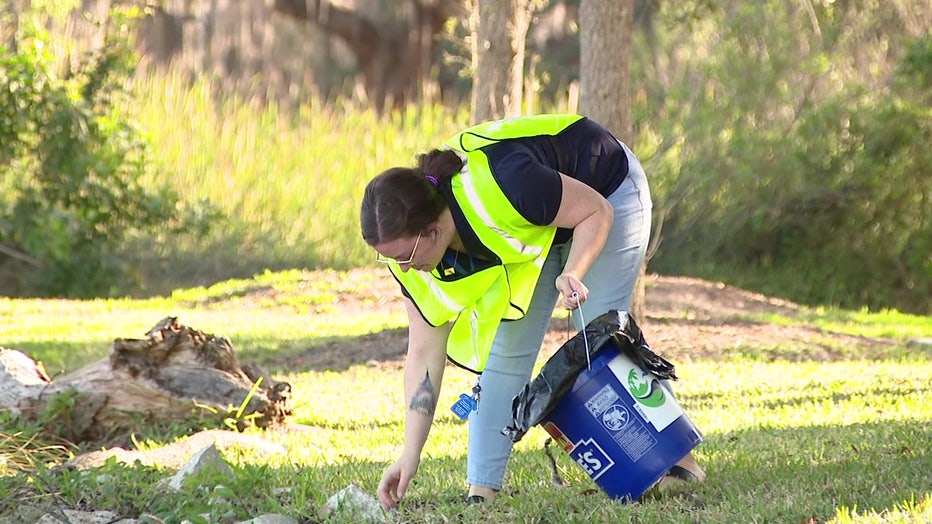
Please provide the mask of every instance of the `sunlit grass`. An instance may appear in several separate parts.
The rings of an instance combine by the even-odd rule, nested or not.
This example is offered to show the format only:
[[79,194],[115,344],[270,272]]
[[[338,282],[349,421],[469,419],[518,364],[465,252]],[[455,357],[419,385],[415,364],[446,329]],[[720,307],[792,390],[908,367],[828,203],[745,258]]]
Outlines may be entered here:
[[[503,494],[492,508],[484,510],[462,506],[467,428],[448,410],[459,394],[470,390],[475,376],[455,367],[447,368],[437,415],[418,475],[396,517],[397,522],[441,522],[473,520],[504,522],[753,522],[927,523],[932,492],[932,383],[932,358],[922,351],[905,354],[894,346],[868,358],[841,355],[835,360],[781,360],[781,348],[748,348],[750,358],[733,351],[727,360],[697,358],[676,364],[680,380],[673,384],[679,401],[706,439],[695,451],[710,478],[704,485],[680,487],[671,494],[626,506],[605,497],[569,456],[557,450],[554,457],[566,487],[552,486],[550,468],[543,450],[546,433],[535,427],[515,448]],[[383,469],[402,451],[403,413],[401,362],[382,362],[332,369],[275,368],[272,375],[293,385],[294,422],[303,425],[303,431],[248,431],[287,447],[287,455],[268,457],[245,449],[225,452],[236,473],[234,480],[204,480],[179,494],[158,493],[154,485],[172,470],[114,465],[85,473],[43,474],[46,462],[64,460],[71,451],[15,427],[0,431],[1,490],[75,507],[92,495],[100,508],[113,508],[133,517],[147,511],[172,521],[210,512],[234,514],[243,519],[273,510],[313,522],[326,498],[353,482],[373,494]],[[308,352],[333,336],[354,336],[404,326],[403,313],[334,315],[333,301],[349,293],[377,302],[381,273],[287,271],[175,291],[171,296],[159,299],[72,301],[3,300],[0,305],[3,345],[27,349],[33,357],[69,370],[106,355],[111,338],[143,333],[166,314],[177,314],[185,325],[229,337],[243,360],[270,361],[295,351]],[[137,440],[149,448],[182,436],[191,429],[180,426],[174,430],[141,428]],[[900,321],[915,322],[911,316],[851,313],[882,332],[897,333]],[[217,502],[214,488],[219,483],[241,495]]]
[[866,511],[860,510],[856,507],[851,508],[845,507],[839,509],[835,518],[831,520],[829,524],[926,524],[932,521],[932,493],[927,493],[924,498],[918,498],[912,497],[889,508],[877,509],[871,509]]
[[911,314],[893,310],[886,310],[878,312],[871,312],[866,309],[855,311],[832,308],[821,307],[790,318],[779,314],[751,315],[744,317],[749,320],[788,325],[804,320],[810,324],[830,331],[858,336],[903,339],[914,337],[932,337],[932,316]]

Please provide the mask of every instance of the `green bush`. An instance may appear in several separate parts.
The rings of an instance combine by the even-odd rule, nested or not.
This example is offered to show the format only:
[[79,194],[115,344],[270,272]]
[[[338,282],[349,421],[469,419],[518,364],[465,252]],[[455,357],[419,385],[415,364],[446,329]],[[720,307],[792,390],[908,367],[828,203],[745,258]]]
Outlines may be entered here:
[[799,163],[805,165],[813,183],[795,188],[790,201],[770,210],[783,218],[774,231],[778,247],[770,256],[790,270],[824,267],[829,284],[846,289],[842,300],[834,300],[847,306],[889,307],[895,304],[904,309],[917,312],[929,312],[929,298],[932,294],[932,226],[928,211],[932,205],[932,187],[929,183],[932,161],[929,145],[932,141],[932,115],[927,106],[900,90],[874,104],[859,103],[851,97],[828,102],[807,117],[800,129],[797,153]]
[[131,285],[128,269],[115,254],[117,247],[130,236],[146,231],[196,226],[191,212],[186,211],[173,191],[164,188],[146,189],[139,182],[146,163],[146,143],[134,123],[118,110],[119,102],[130,95],[124,86],[135,65],[127,37],[125,13],[115,11],[110,26],[115,28],[99,51],[87,57],[63,77],[55,75],[55,60],[48,48],[48,34],[20,35],[16,51],[0,48],[0,171],[4,191],[0,203],[0,242],[10,250],[27,255],[36,267],[18,282],[18,289],[5,291],[24,294],[82,297],[120,294]]
[[[898,65],[887,78],[867,76],[874,69],[846,70],[845,49],[852,46],[869,55],[876,49],[845,35],[856,34],[824,17],[820,46],[799,47],[784,35],[797,13],[767,18],[768,30],[745,30],[743,23],[753,23],[755,8],[732,12],[742,20],[714,27],[720,37],[705,59],[691,62],[671,91],[659,119],[641,126],[657,209],[663,221],[662,243],[651,263],[651,271],[713,278],[805,303],[839,305],[843,307],[893,308],[925,314],[932,312],[932,223],[930,219],[932,144],[932,40],[927,36],[897,44]],[[652,137],[651,132],[668,129],[666,136]],[[812,38],[802,30],[799,39]]]

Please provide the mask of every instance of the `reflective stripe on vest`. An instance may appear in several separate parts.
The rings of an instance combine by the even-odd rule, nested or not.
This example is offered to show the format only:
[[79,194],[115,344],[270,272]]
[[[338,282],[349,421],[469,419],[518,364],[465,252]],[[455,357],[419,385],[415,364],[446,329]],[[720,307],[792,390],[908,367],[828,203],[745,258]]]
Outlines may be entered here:
[[463,170],[450,181],[453,194],[464,216],[481,242],[501,260],[501,264],[454,281],[442,281],[436,271],[424,272],[413,270],[402,272],[397,264],[389,264],[393,274],[405,288],[428,323],[437,326],[454,321],[447,345],[449,359],[464,367],[480,373],[484,367],[498,326],[502,319],[517,320],[525,315],[556,232],[556,227],[543,227],[529,223],[512,205],[495,180],[486,156],[479,148],[505,139],[556,134],[583,117],[576,115],[538,115],[485,123],[465,130],[445,142],[444,147],[454,150],[464,161]]

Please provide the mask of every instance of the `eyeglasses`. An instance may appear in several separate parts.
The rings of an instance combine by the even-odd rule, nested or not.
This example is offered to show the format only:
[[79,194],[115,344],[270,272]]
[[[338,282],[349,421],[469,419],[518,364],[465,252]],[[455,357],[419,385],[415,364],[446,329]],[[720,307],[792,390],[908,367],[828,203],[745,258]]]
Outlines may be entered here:
[[377,253],[376,257],[376,261],[382,263],[396,263],[400,265],[405,264],[412,264],[415,254],[417,248],[421,237],[421,233],[419,233],[417,237],[413,248],[412,249],[410,257],[406,260],[399,260],[382,256],[381,253]]

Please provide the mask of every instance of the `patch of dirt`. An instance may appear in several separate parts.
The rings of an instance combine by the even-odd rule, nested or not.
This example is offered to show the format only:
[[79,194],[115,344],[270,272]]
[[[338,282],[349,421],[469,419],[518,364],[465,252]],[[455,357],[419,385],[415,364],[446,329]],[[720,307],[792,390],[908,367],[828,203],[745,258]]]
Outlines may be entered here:
[[[650,275],[647,282],[646,297],[646,318],[637,321],[653,350],[676,363],[694,359],[723,358],[730,354],[751,352],[765,359],[808,360],[831,360],[854,354],[863,355],[892,345],[891,341],[830,332],[806,323],[805,318],[812,313],[804,306],[726,285],[694,278]],[[342,369],[355,364],[401,367],[407,342],[407,329],[393,329],[359,337],[350,337],[333,341],[290,356],[278,363],[293,369]],[[354,270],[352,278],[365,280],[368,284],[363,291],[341,294],[330,314],[348,314],[362,310],[381,314],[401,307],[396,283],[390,277],[380,278],[371,274],[379,270]],[[559,311],[552,321],[541,351],[541,358],[547,358],[574,334],[565,315]],[[770,315],[796,319],[793,326],[769,321]]]
[[[815,314],[806,307],[784,300],[763,295],[720,283],[685,277],[664,277],[655,275],[650,277],[646,293],[647,317],[642,327],[646,338],[655,350],[676,359],[711,358],[734,352],[764,351],[768,357],[792,360],[830,360],[853,354],[866,354],[892,345],[891,341],[827,331],[806,322],[806,318]],[[773,316],[794,319],[794,325],[789,325],[768,321]]]

